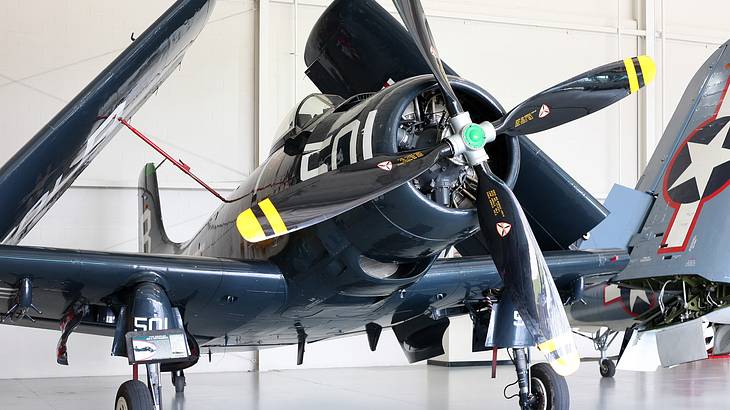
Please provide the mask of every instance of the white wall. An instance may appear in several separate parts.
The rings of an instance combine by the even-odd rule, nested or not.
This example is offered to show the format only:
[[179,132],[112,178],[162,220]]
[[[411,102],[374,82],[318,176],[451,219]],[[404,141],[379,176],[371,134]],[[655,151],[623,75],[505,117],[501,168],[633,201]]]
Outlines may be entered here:
[[[593,116],[534,137],[535,141],[594,195],[603,199],[614,182],[632,186],[693,73],[709,54],[729,36],[725,21],[730,5],[722,0],[705,0],[701,3],[649,0],[617,0],[600,2],[577,0],[538,1],[478,0],[447,1],[423,0],[442,56],[460,74],[486,87],[508,108],[542,89],[598,65],[643,52],[653,40],[659,75],[650,94],[643,92]],[[275,0],[219,0],[212,19],[184,60],[182,66],[132,120],[134,124],[192,166],[196,173],[220,189],[231,188],[254,168],[256,146],[266,153],[280,118],[301,98],[315,89],[304,75],[303,51],[308,31],[329,2],[324,0]],[[7,0],[0,3],[0,130],[2,138],[0,162],[4,162],[128,44],[131,32],[139,33],[173,2],[169,0],[129,0],[124,3],[87,0]],[[135,188],[141,165],[160,158],[125,130],[119,134],[31,234],[23,244],[117,251],[135,251],[137,228]],[[128,367],[108,357],[109,339],[80,335],[70,337],[70,368],[59,368],[52,359],[58,332],[0,327],[0,345],[20,347],[0,349],[0,362],[10,364],[0,377],[54,376],[127,373]],[[217,202],[167,165],[161,171],[164,219],[173,238],[183,239],[193,234]],[[363,336],[308,345],[305,366],[335,366],[406,363],[391,333],[384,333],[380,351],[370,354]],[[268,369],[292,366],[296,357],[291,347],[262,351],[261,368]],[[251,354],[229,354],[215,366],[200,369],[229,370],[251,368]],[[645,1],[649,1],[649,22],[653,21],[657,34],[646,37]],[[257,70],[261,70],[263,89],[259,99],[262,112],[256,112]],[[255,61],[256,38],[263,39],[265,61]],[[655,127],[643,127],[643,117],[654,112]],[[467,331],[460,342],[453,328],[449,338],[454,345],[469,339]],[[260,11],[265,12],[261,34],[255,24]],[[257,117],[266,119],[259,129],[255,127]],[[391,2],[383,0],[382,4],[393,13]]]

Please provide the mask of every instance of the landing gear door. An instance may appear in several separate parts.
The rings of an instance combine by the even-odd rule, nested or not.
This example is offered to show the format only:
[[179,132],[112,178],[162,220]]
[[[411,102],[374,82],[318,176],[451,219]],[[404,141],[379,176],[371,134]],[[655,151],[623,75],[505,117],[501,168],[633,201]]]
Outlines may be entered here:
[[486,347],[491,348],[530,347],[535,345],[534,341],[509,297],[505,297],[498,303],[493,306],[486,341]]

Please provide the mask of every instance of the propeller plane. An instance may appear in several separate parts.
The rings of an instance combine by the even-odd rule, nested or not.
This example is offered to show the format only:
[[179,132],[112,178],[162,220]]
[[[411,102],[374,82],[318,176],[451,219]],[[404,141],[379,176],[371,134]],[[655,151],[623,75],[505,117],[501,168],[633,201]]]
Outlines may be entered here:
[[[665,175],[666,200],[661,211],[693,209],[694,217],[679,212],[669,246],[703,229],[700,223],[688,228],[685,221],[712,210],[711,198],[725,187],[717,171],[727,158],[708,154],[726,148],[713,137],[726,129],[726,116],[701,126],[699,115],[681,106],[637,190],[616,191],[635,208],[611,213],[525,137],[581,118],[617,102],[651,83],[657,70],[648,55],[620,60],[580,74],[531,97],[507,112],[483,87],[461,77],[442,61],[419,0],[394,0],[405,28],[373,0],[334,0],[314,26],[305,51],[307,74],[322,93],[310,95],[287,117],[268,158],[227,198],[194,237],[182,244],[169,240],[162,222],[155,164],[146,164],[139,177],[139,253],[129,254],[29,247],[17,244],[123,126],[144,138],[129,122],[138,108],[171,73],[204,26],[215,0],[179,0],[1,168],[0,274],[8,304],[3,323],[63,330],[56,350],[59,364],[68,364],[67,339],[73,331],[112,336],[112,353],[147,368],[147,384],[135,378],[120,386],[114,407],[135,410],[161,408],[160,372],[170,372],[178,392],[184,388],[184,370],[198,362],[202,350],[256,349],[289,344],[298,345],[297,361],[302,364],[307,343],[364,331],[374,351],[383,328],[392,328],[409,361],[427,360],[444,352],[440,342],[452,316],[469,314],[474,323],[477,350],[508,348],[514,353],[521,409],[568,409],[569,399],[565,378],[579,367],[579,358],[572,327],[620,323],[639,332],[690,318],[681,304],[705,296],[691,318],[714,312],[728,303],[715,275],[695,279],[690,268],[679,278],[650,271],[657,265],[635,260],[639,248],[648,255],[653,243],[662,254],[660,218],[644,217],[660,198],[652,195]],[[530,365],[528,349],[536,345],[548,362]],[[687,138],[679,124],[689,115],[698,131]],[[668,171],[663,165],[680,139],[685,138]],[[715,95],[698,81],[692,84],[705,99]],[[623,235],[605,234],[606,226],[623,226]],[[454,246],[462,258],[438,258]],[[173,163],[204,185],[181,161]],[[645,242],[634,237],[653,227]],[[707,244],[689,239],[695,251]],[[702,169],[705,157],[718,160]],[[689,177],[704,169],[703,180]],[[705,190],[698,195],[693,182]]]

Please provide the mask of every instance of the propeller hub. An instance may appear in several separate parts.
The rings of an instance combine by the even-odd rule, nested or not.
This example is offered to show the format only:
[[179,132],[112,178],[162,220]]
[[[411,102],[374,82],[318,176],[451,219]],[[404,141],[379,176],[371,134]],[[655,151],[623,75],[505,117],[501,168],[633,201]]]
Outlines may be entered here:
[[496,139],[496,132],[494,126],[489,122],[484,122],[480,124],[476,124],[472,122],[468,112],[464,112],[451,119],[451,126],[454,133],[446,138],[452,148],[453,154],[455,156],[463,154],[470,165],[480,164],[488,159],[488,155],[484,149],[485,145]]
[[486,144],[487,140],[485,131],[478,125],[473,123],[466,126],[461,132],[463,140],[467,148],[471,150],[475,150],[483,148]]

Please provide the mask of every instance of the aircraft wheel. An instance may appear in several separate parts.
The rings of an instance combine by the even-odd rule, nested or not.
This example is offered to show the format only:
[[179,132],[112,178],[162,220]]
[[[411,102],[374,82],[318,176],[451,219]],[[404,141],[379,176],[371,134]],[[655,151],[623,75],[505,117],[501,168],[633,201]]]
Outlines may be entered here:
[[599,368],[601,376],[606,377],[614,377],[616,370],[616,366],[612,359],[602,359],[599,364]]
[[548,363],[537,363],[530,367],[531,380],[530,385],[532,394],[536,400],[532,407],[535,410],[569,410],[570,406],[570,402],[569,389],[565,378],[557,374]]
[[115,410],[153,410],[154,408],[151,393],[145,384],[138,380],[130,380],[123,383],[118,390],[115,403]]
[[175,388],[176,393],[183,393],[185,389],[186,383],[184,372],[182,370],[178,371],[172,371],[171,374],[172,382]]

